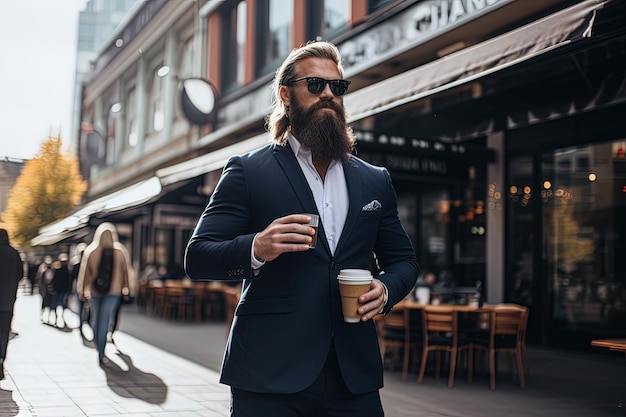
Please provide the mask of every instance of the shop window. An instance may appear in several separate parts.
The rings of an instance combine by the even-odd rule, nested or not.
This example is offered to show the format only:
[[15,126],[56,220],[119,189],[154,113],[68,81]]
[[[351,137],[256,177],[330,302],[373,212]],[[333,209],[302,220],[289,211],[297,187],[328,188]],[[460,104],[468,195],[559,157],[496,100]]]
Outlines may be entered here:
[[257,54],[256,60],[257,76],[261,76],[273,72],[288,55],[292,47],[291,43],[294,11],[293,0],[266,0],[258,2],[258,7],[257,38],[263,47],[256,48]]
[[[614,329],[626,326],[626,269],[622,256],[626,251],[626,220],[623,215],[626,204],[621,188],[626,179],[626,166],[623,161],[612,159],[613,143],[602,143],[556,150],[542,155],[542,171],[545,178],[541,192],[546,254],[550,286],[553,295],[552,314],[556,322],[565,324],[569,328],[594,328],[599,325]],[[563,167],[571,167],[566,172]]]
[[222,57],[222,69],[223,91],[227,92],[243,85],[245,80],[245,55],[246,29],[247,5],[245,1],[238,1],[233,4],[233,7],[224,9],[223,20],[224,24],[223,28]]
[[504,200],[507,206],[507,236],[506,267],[506,300],[512,302],[528,306],[533,306],[533,288],[535,284],[535,277],[533,271],[534,242],[533,235],[535,220],[533,216],[533,203],[538,196],[535,192],[535,199],[531,198],[533,194],[533,159],[529,156],[511,158],[508,165],[508,187],[504,190],[499,189],[496,184],[490,184],[488,192],[488,210],[497,211]]

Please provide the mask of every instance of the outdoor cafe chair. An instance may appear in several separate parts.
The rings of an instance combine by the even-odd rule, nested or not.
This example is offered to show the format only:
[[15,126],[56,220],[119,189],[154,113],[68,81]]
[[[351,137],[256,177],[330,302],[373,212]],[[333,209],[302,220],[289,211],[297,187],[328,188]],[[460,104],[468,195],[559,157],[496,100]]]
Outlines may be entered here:
[[380,316],[377,320],[377,326],[379,337],[379,342],[383,364],[385,363],[387,353],[391,351],[391,366],[393,370],[398,356],[398,351],[402,351],[402,379],[407,381],[408,375],[410,358],[413,357],[413,366],[415,364],[421,342],[421,325],[418,321],[419,317],[419,312],[415,310],[405,309],[391,310],[386,316]]
[[495,390],[496,366],[496,360],[497,354],[502,352],[511,354],[516,360],[516,366],[520,387],[525,387],[525,372],[528,368],[528,360],[526,352],[525,335],[528,317],[528,311],[527,307],[516,305],[500,305],[494,307],[490,313],[490,321],[488,334],[481,334],[477,333],[471,338],[474,349],[487,352],[489,358],[490,388]]
[[423,350],[418,379],[418,383],[422,383],[428,358],[428,354],[433,350],[436,354],[436,362],[435,367],[436,377],[439,378],[440,364],[440,352],[448,352],[450,365],[449,370],[448,387],[453,387],[457,360],[457,356],[463,351],[467,351],[468,377],[470,383],[472,379],[472,355],[471,342],[465,336],[459,336],[458,325],[458,313],[452,306],[440,305],[434,306],[430,305],[423,308]]

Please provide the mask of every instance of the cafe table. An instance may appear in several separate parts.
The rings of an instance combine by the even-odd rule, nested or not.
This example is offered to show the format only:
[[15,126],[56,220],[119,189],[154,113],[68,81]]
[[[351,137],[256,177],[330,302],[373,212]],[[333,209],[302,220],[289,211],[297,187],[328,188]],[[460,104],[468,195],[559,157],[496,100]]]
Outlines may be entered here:
[[607,348],[613,351],[624,352],[626,357],[626,338],[618,338],[616,339],[596,339],[591,341],[591,345],[593,346]]
[[[484,304],[480,307],[477,307],[470,304],[445,304],[438,304],[438,305],[452,308],[455,311],[465,315],[466,319],[460,322],[461,327],[466,328],[471,327],[480,330],[488,330],[490,323],[490,314],[496,306],[492,304]],[[392,308],[395,310],[422,310],[428,306],[432,306],[435,304],[428,304],[420,303],[414,300],[407,299],[399,302]]]
[[[494,310],[495,305],[489,304],[483,304],[481,307],[477,307],[470,304],[437,304],[443,306],[450,307],[454,310],[459,312],[480,313],[488,313]],[[393,307],[395,309],[408,309],[421,310],[428,306],[431,306],[435,304],[425,304],[412,300],[402,300]]]

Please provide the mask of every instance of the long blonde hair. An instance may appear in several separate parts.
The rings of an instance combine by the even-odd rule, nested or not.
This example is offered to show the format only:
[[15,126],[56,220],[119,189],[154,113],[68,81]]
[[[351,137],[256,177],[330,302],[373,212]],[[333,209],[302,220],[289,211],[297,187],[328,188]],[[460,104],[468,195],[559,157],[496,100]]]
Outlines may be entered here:
[[323,58],[332,60],[336,65],[342,77],[344,72],[339,51],[336,46],[328,42],[322,41],[320,42],[310,42],[299,48],[292,50],[281,66],[277,70],[272,85],[272,112],[266,117],[266,124],[270,133],[270,140],[280,145],[284,145],[287,139],[287,134],[290,124],[286,106],[282,101],[280,97],[280,87],[286,84],[296,77],[296,64],[301,61],[308,58]]

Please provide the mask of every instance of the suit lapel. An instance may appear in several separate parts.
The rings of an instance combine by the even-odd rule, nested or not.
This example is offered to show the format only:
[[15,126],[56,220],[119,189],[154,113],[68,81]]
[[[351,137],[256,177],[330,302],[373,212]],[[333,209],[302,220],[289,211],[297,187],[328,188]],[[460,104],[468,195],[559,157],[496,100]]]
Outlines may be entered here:
[[358,166],[351,157],[349,162],[343,165],[349,196],[349,201],[348,214],[335,253],[336,255],[340,251],[349,239],[349,237],[356,226],[360,216],[361,209],[360,205],[362,189],[361,177],[358,170]]
[[[288,143],[284,146],[274,145],[274,156],[281,167],[290,183],[295,194],[303,207],[303,212],[319,214],[317,208],[314,197],[292,149]],[[330,248],[327,241],[323,226],[321,223],[318,232],[318,241],[322,243],[328,253],[330,253]]]

